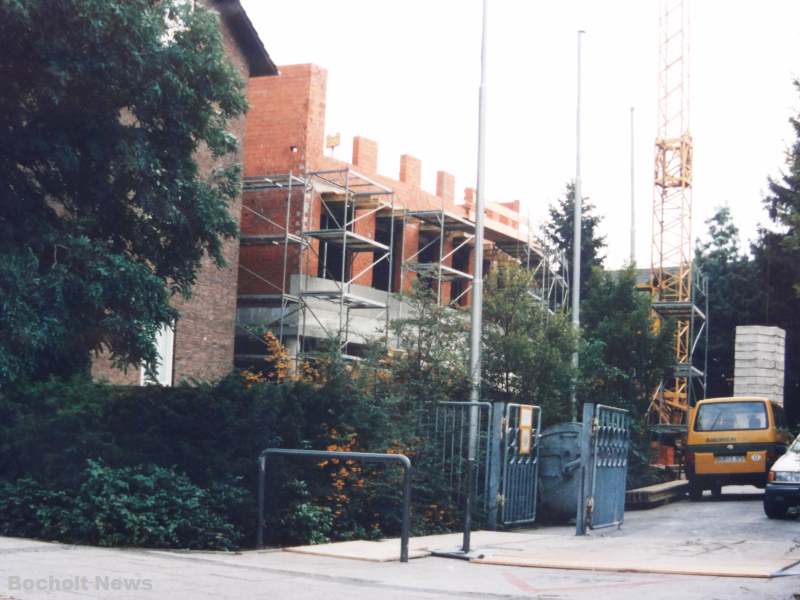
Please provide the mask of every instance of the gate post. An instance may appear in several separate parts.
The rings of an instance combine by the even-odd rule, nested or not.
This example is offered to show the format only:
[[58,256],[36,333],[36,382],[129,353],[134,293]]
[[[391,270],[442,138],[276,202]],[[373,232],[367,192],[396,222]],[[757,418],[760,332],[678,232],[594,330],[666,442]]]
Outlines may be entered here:
[[488,463],[487,510],[487,524],[490,529],[497,529],[498,521],[500,485],[502,472],[502,452],[503,420],[505,412],[505,402],[493,402],[490,414],[490,420],[488,446],[489,457]]
[[592,488],[591,480],[592,476],[591,470],[592,436],[592,427],[595,405],[591,403],[584,403],[583,409],[582,428],[580,443],[580,480],[576,519],[576,535],[586,535],[588,521],[590,517],[592,500],[589,495]]

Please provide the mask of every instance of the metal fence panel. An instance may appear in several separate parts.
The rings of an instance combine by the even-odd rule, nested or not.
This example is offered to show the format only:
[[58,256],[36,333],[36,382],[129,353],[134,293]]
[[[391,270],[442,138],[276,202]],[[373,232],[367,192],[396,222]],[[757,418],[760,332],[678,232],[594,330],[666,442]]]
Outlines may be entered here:
[[585,534],[587,529],[595,529],[622,525],[624,517],[625,494],[630,436],[630,418],[627,410],[598,404],[585,403],[584,407],[581,446],[581,462],[582,478],[576,523],[576,534],[581,535]]
[[506,404],[503,443],[502,506],[502,522],[507,525],[528,523],[535,521],[538,490],[539,447],[541,420],[541,410],[538,406],[513,403]]
[[468,402],[442,401],[433,406],[433,414],[428,429],[428,437],[436,452],[437,462],[441,467],[452,489],[454,502],[461,506],[467,492],[467,482],[469,427],[470,409],[477,404],[479,418],[478,423],[478,442],[476,455],[477,509],[486,510],[489,504],[490,488],[489,482],[492,434],[492,404],[487,402],[472,403]]

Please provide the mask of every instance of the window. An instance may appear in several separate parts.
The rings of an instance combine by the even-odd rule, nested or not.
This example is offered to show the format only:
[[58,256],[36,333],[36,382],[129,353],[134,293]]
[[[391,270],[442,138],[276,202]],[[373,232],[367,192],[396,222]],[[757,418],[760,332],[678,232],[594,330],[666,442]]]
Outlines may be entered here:
[[789,429],[784,410],[782,407],[776,404],[772,405],[776,429],[781,430],[787,430]]
[[171,386],[173,382],[174,335],[174,328],[169,326],[161,327],[156,336],[155,343],[158,356],[158,364],[153,376],[148,375],[143,365],[141,368],[140,385],[154,385]]
[[694,428],[697,432],[708,431],[753,430],[767,428],[767,416],[766,407],[763,402],[753,401],[755,402],[721,402],[700,405]]

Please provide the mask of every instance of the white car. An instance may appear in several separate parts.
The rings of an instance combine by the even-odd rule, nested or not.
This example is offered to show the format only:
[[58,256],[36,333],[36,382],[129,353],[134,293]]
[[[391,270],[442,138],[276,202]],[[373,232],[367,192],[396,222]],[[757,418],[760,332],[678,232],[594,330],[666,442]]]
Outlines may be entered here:
[[764,496],[764,511],[769,518],[782,518],[786,516],[790,507],[800,505],[800,435],[798,435],[784,455],[779,458],[772,466],[768,474],[768,479]]

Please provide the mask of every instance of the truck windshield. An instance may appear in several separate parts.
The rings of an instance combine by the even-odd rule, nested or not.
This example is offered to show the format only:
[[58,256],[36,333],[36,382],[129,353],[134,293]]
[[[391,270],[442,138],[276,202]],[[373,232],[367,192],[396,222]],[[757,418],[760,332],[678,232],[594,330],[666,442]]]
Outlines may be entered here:
[[700,405],[698,412],[694,429],[699,432],[712,431],[751,430],[767,428],[767,416],[765,403],[757,401],[752,402],[720,402]]

